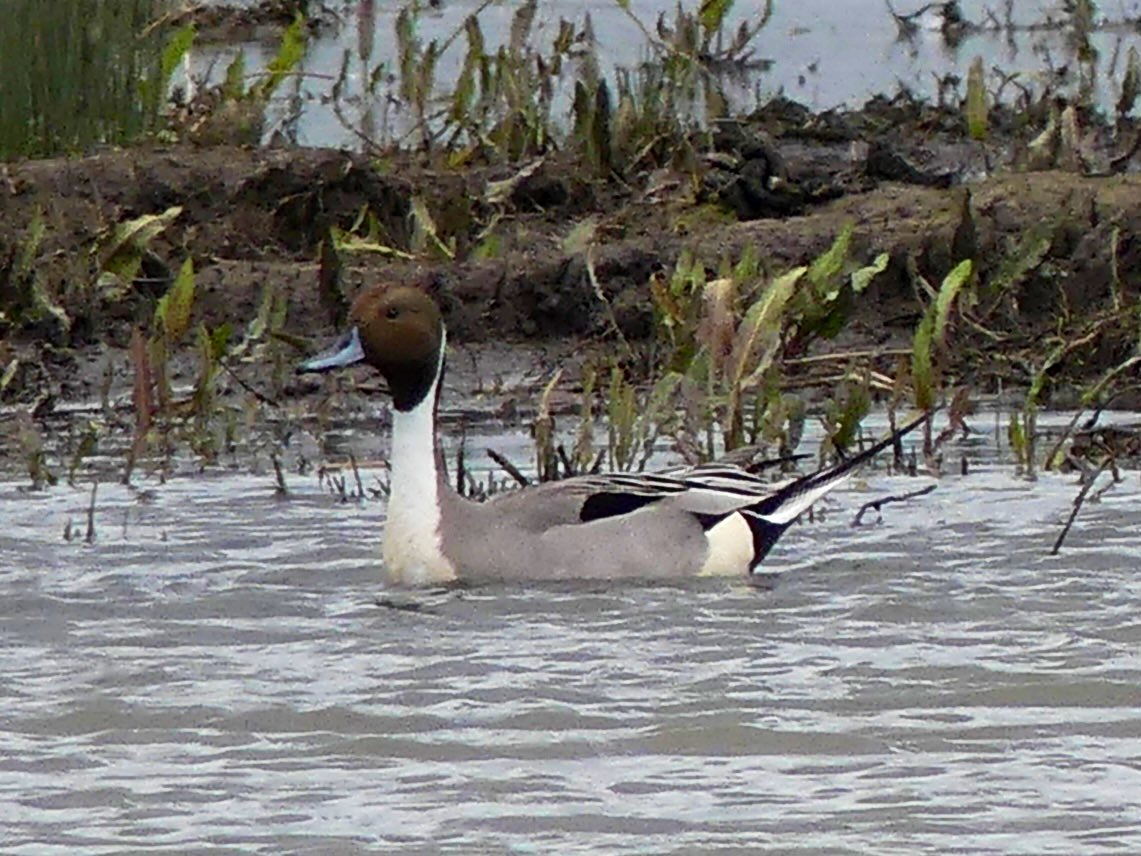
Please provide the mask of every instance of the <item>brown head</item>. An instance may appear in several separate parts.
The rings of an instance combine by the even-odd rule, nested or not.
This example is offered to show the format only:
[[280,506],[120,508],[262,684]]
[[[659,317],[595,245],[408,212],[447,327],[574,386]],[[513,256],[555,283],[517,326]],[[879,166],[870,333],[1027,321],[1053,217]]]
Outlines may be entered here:
[[383,287],[377,286],[362,293],[353,304],[350,314],[351,328],[332,348],[298,366],[298,372],[321,372],[364,362],[378,370],[387,381],[396,409],[404,411],[411,410],[423,401],[441,369],[445,334],[441,315],[434,301],[420,289],[404,286]]

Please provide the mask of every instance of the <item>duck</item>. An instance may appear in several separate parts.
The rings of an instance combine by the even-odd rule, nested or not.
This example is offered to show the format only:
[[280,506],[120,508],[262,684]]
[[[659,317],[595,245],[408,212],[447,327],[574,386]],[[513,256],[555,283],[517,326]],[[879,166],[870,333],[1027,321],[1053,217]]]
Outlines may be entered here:
[[752,577],[784,532],[816,501],[846,481],[859,467],[927,419],[922,414],[882,440],[836,464],[780,485],[760,477],[753,467],[713,463],[649,473],[606,473],[585,475],[519,488],[480,502],[459,495],[447,481],[438,451],[437,418],[448,336],[439,306],[427,292],[408,285],[377,285],[364,290],[351,305],[347,330],[331,347],[296,366],[299,373],[323,373],[365,363],[385,378],[392,401],[389,496],[381,555],[389,584],[400,587],[431,587],[458,584],[584,580],[665,580],[712,576]]

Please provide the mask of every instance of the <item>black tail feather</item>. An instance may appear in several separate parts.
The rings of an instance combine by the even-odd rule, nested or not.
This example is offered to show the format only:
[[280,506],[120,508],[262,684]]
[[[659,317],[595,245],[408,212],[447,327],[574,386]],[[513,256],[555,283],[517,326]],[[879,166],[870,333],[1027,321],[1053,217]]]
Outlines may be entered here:
[[886,438],[834,466],[796,480],[770,496],[740,512],[753,533],[755,554],[750,569],[751,573],[765,557],[792,522],[817,499],[839,484],[857,468],[891,446],[928,419],[930,414],[926,413],[893,432]]
[[789,502],[823,484],[840,480],[847,476],[854,470],[897,442],[928,419],[930,414],[925,413],[892,433],[884,439],[833,466],[796,480],[750,508],[761,514],[772,514]]

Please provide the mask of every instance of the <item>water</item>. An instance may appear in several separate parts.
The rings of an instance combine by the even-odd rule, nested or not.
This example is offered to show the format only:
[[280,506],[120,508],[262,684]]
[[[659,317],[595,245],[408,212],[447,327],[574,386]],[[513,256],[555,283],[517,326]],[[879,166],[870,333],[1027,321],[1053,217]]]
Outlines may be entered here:
[[[988,12],[1002,22],[1004,3],[990,0],[960,0],[964,19],[984,27],[949,46],[939,30],[939,19],[929,16],[911,39],[903,40],[883,0],[774,0],[772,19],[751,43],[755,58],[771,60],[771,68],[725,85],[734,108],[748,110],[757,101],[782,93],[816,110],[858,106],[878,94],[894,94],[902,84],[921,96],[935,98],[939,79],[952,74],[965,81],[972,59],[981,57],[987,71],[996,68],[1034,90],[1048,70],[1068,66],[1076,75],[1077,64],[1067,27],[1041,28],[1046,20],[1067,21],[1062,2],[1014,3],[1014,31],[995,29]],[[266,133],[270,136],[286,114],[300,107],[295,136],[304,145],[359,146],[359,138],[336,116],[329,94],[347,51],[350,59],[342,106],[343,119],[372,138],[387,131],[399,136],[411,127],[412,118],[384,104],[384,98],[366,96],[366,82],[380,63],[390,72],[398,69],[394,22],[404,3],[359,0],[334,4],[344,24],[310,41],[298,89],[282,100]],[[614,0],[540,0],[531,42],[548,49],[562,17],[581,25],[589,13],[597,37],[599,59],[605,69],[632,68],[651,56],[643,34]],[[436,67],[437,89],[447,93],[461,70],[466,46],[463,31],[464,19],[477,12],[491,51],[507,37],[517,4],[494,3],[481,11],[481,0],[445,0],[437,10],[425,9],[418,28],[420,40],[444,42],[459,34]],[[1116,102],[1129,47],[1141,48],[1141,33],[1127,24],[1102,28],[1090,37],[1098,56],[1092,94],[1103,107],[1111,110]],[[265,41],[241,45],[206,45],[194,52],[188,69],[193,77],[211,72],[218,78],[237,50],[245,50],[251,71],[266,64],[276,48]],[[660,13],[672,24],[676,4],[670,0],[632,0],[631,10],[652,32]],[[1141,17],[1141,1],[1120,0],[1096,5],[1104,22],[1123,23]],[[764,7],[764,0],[737,0],[729,19],[730,32],[742,21],[755,23]],[[920,9],[927,3],[898,0],[892,4],[901,15]],[[565,119],[570,108],[569,96],[555,112]],[[987,84],[996,91],[1000,82],[996,75]],[[1014,97],[1014,87],[1005,85],[1006,97]]]
[[1031,486],[987,459],[991,441],[981,437],[961,448],[979,465],[968,478],[948,477],[914,506],[886,506],[882,525],[850,528],[853,510],[869,497],[913,489],[917,481],[873,471],[825,505],[824,518],[792,528],[767,563],[778,576],[757,589],[728,581],[660,587],[483,588],[450,595],[415,595],[418,612],[377,606],[380,502],[339,504],[310,477],[290,476],[291,497],[275,499],[270,476],[225,474],[148,483],[143,494],[103,484],[97,497],[96,543],[62,539],[67,520],[82,528],[90,490],[59,488],[32,496],[0,484],[0,849],[4,854],[99,853],[730,853],[879,854],[920,853],[1133,854],[1141,852],[1141,539],[1136,524],[1141,485],[1136,473],[1082,513],[1060,558],[1046,555],[1077,493],[1070,477],[1047,476]]

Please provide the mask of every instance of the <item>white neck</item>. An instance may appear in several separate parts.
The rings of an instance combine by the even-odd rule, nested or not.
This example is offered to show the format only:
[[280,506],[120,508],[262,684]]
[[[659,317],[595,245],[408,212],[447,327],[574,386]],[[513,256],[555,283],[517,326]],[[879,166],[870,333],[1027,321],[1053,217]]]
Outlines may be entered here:
[[442,378],[444,344],[442,340],[436,377],[422,401],[409,411],[393,410],[390,492],[383,550],[383,556],[389,577],[394,583],[408,585],[437,584],[455,580],[455,567],[443,556],[440,536],[441,510],[439,493],[440,485],[435,444],[435,426],[437,391]]

